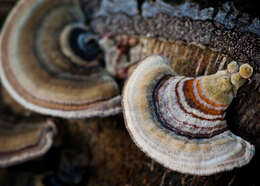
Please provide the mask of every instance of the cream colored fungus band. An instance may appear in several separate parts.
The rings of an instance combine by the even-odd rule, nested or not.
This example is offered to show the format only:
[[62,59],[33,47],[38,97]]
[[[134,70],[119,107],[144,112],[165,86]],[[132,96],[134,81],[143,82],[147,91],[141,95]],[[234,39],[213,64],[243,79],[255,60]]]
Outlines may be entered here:
[[41,121],[37,120],[37,121],[26,119],[28,120],[23,120],[16,123],[11,123],[8,121],[2,121],[2,118],[0,121],[0,168],[6,167],[28,161],[36,158],[41,156],[47,152],[51,147],[53,143],[53,139],[56,133],[56,127],[52,121]]
[[120,99],[118,87],[116,83],[100,66],[96,58],[98,55],[94,38],[90,36],[88,27],[84,25],[84,17],[78,5],[78,0],[20,0],[9,16],[2,30],[0,42],[0,75],[4,86],[15,100],[27,108],[39,113],[67,118],[77,118],[97,116],[105,116],[121,112]]
[[242,65],[239,70],[236,62],[232,62],[228,65],[227,70],[218,71],[216,74],[194,78],[179,76],[173,71],[167,59],[158,55],[154,55],[144,59],[137,67],[128,79],[123,91],[123,98],[122,102],[124,115],[126,126],[132,138],[139,148],[143,150],[150,157],[166,167],[179,172],[197,175],[209,175],[243,166],[251,160],[254,154],[255,150],[254,146],[234,134],[228,130],[225,118],[225,110],[229,105],[236,94],[238,88],[251,76],[253,71],[252,67],[247,64]]

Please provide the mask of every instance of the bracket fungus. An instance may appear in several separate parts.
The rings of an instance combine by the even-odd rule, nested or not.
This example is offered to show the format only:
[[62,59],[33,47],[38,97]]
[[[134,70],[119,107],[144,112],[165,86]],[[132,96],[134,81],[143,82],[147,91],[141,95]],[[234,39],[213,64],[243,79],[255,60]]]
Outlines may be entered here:
[[46,122],[40,121],[35,121],[23,120],[18,122],[8,121],[1,119],[0,122],[0,168],[9,166],[27,161],[43,155],[49,150],[52,145],[54,136],[56,132],[56,128],[54,124],[50,121]]
[[252,75],[253,69],[249,64],[243,64],[239,70],[237,62],[232,62],[228,65],[226,70],[222,70],[212,75],[206,75],[194,78],[190,77],[180,76],[175,73],[166,59],[158,55],[152,55],[141,62],[130,76],[125,84],[122,103],[126,126],[132,138],[139,148],[141,149],[149,156],[166,167],[179,172],[197,175],[209,175],[243,166],[251,160],[256,149],[250,143],[235,135],[228,129],[225,117],[225,112],[232,100],[236,95],[237,89]]
[[88,27],[84,23],[84,17],[80,9],[78,0],[20,0],[12,11],[7,20],[3,28],[0,43],[0,72],[2,81],[4,86],[13,98],[28,109],[44,114],[68,118],[77,118],[97,116],[105,116],[121,112],[119,90],[115,81],[104,70],[99,64],[98,57],[100,53],[100,49],[95,37]]

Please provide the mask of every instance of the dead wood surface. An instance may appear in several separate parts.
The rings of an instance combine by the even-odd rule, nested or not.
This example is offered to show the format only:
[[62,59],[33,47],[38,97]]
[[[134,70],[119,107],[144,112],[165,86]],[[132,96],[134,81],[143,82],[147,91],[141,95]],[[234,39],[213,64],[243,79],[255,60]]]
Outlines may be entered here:
[[[88,185],[93,186],[138,186],[142,185],[149,186],[212,186],[255,186],[260,185],[258,169],[259,162],[260,126],[260,73],[259,68],[250,82],[240,90],[238,96],[234,101],[229,111],[227,115],[231,130],[238,135],[248,140],[256,145],[256,154],[252,161],[248,165],[241,168],[211,176],[195,176],[183,174],[168,170],[153,161],[137,148],[131,139],[124,126],[122,115],[106,118],[96,118],[81,120],[65,120],[53,118],[58,127],[59,133],[55,140],[54,146],[44,157],[19,165],[4,169],[0,169],[0,186],[56,186],[60,185],[69,186],[84,186]],[[1,107],[0,117],[4,118],[11,113],[16,117],[20,115],[30,115],[33,117],[42,117],[22,109],[1,89],[0,99]],[[2,24],[6,16],[14,4],[15,0],[0,0],[0,25]],[[255,16],[260,16],[255,11],[255,5],[246,3],[242,0],[236,2],[241,10],[245,11]],[[88,12],[92,12],[99,3],[95,4],[93,0],[92,8],[89,7],[84,10]],[[211,5],[218,6],[220,1],[206,1]],[[199,1],[202,5],[206,6],[205,1]]]

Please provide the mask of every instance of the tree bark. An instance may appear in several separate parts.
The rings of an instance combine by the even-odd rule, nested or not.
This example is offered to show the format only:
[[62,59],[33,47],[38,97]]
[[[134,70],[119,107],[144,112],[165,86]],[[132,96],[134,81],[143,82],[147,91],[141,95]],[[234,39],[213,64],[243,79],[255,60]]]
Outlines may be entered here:
[[[89,185],[93,186],[98,185],[106,186],[113,185],[137,186],[142,185],[151,186],[155,185],[166,186],[217,186],[222,185],[233,186],[242,185],[253,186],[260,185],[257,171],[260,159],[258,155],[260,144],[260,40],[257,31],[258,26],[255,20],[259,20],[260,13],[254,3],[243,0],[233,1],[236,9],[231,7],[226,13],[222,20],[225,25],[213,20],[220,10],[224,11],[222,5],[228,1],[206,0],[196,0],[201,9],[211,7],[215,7],[212,16],[212,20],[193,20],[189,18],[177,18],[180,20],[202,24],[212,40],[207,40],[206,36],[198,30],[189,33],[185,31],[183,36],[186,40],[193,39],[194,33],[198,34],[198,38],[207,45],[213,45],[220,48],[240,62],[249,62],[254,68],[254,75],[248,83],[240,89],[237,96],[228,110],[227,119],[231,131],[254,144],[256,148],[256,154],[252,161],[244,167],[210,176],[196,176],[183,174],[168,170],[152,160],[137,148],[131,139],[124,126],[124,121],[122,115],[106,118],[95,118],[83,120],[65,120],[54,118],[59,130],[54,147],[42,158],[23,164],[0,170],[0,185],[16,186],[21,185],[49,185],[53,186],[58,184],[69,185]],[[145,2],[155,2],[151,1],[137,0],[137,15],[126,15],[125,10],[130,11],[132,7],[126,9],[123,5],[113,7],[123,11],[123,15],[116,18],[114,14],[94,21],[104,21],[101,32],[109,32],[113,34],[120,34],[120,30],[126,33],[138,35],[153,29],[157,31],[148,25],[143,25],[145,18],[141,16],[142,6]],[[94,13],[100,9],[101,1],[82,0],[82,8],[85,13],[87,24],[94,20]],[[0,27],[8,13],[17,0],[0,0]],[[1,104],[7,104],[8,108],[2,107],[9,112],[9,108],[18,108],[15,102],[8,101],[8,96],[1,95]],[[161,29],[156,29],[161,36],[180,38],[180,36],[172,36],[163,32],[165,24],[161,22]],[[176,6],[182,4],[183,0],[173,2],[164,0],[171,6]],[[70,173],[71,167],[79,167],[80,171]],[[134,30],[133,23],[140,23],[139,30]],[[231,51],[240,51],[239,55]],[[76,180],[72,184],[67,180]],[[151,18],[158,23],[159,19]],[[27,112],[21,111],[23,115]],[[169,20],[172,18],[166,16]],[[188,27],[193,29],[197,27]]]

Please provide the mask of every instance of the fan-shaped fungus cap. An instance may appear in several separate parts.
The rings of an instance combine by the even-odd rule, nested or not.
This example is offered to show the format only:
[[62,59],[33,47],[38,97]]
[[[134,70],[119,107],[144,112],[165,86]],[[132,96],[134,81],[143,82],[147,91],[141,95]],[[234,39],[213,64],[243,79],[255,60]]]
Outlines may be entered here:
[[8,121],[2,121],[2,118],[0,121],[0,168],[5,167],[24,162],[33,159],[42,155],[47,152],[52,145],[54,136],[56,132],[56,128],[54,124],[50,121],[46,122],[22,121],[17,122],[19,123],[12,123]]
[[76,0],[20,0],[13,10],[5,23],[1,37],[0,50],[0,61],[1,67],[0,72],[3,85],[14,99],[27,108],[40,113],[68,118],[74,118],[98,116],[106,116],[111,114],[115,114],[121,111],[119,91],[116,82],[98,65],[97,60],[99,53],[98,45],[93,34],[89,33],[89,29],[83,24],[84,18],[79,8]]
[[158,56],[150,56],[140,63],[130,76],[124,88],[122,104],[127,128],[132,138],[138,146],[149,156],[170,169],[185,173],[199,175],[208,175],[242,166],[248,163],[254,155],[254,146],[230,132],[227,128],[225,117],[225,111],[231,102],[236,93],[237,89],[245,81],[241,76],[237,82],[231,82],[231,76],[238,74],[237,69],[233,69],[232,65],[228,66],[229,70],[219,71],[216,74],[194,78],[179,76],[174,72],[165,58]]

